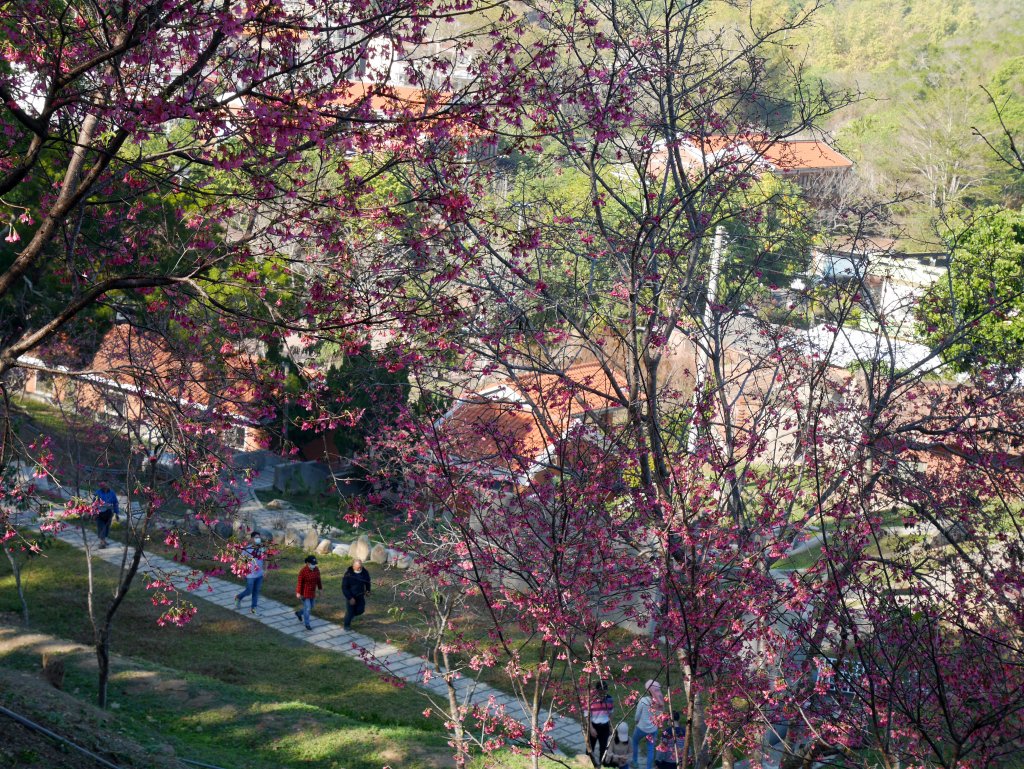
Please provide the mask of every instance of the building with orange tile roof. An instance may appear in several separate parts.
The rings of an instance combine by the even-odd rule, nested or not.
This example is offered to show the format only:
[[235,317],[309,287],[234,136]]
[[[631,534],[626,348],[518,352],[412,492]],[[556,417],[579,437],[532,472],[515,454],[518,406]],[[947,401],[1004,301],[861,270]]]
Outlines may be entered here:
[[[735,165],[754,173],[761,172],[772,173],[805,186],[825,178],[835,178],[846,174],[853,168],[853,162],[821,139],[774,139],[758,134],[716,135],[688,138],[680,141],[679,150],[684,166],[694,169],[720,169]],[[656,176],[664,173],[668,163],[668,148],[663,145],[654,151],[650,163],[651,172]]]
[[228,426],[221,432],[223,445],[233,449],[248,450],[264,447],[266,436],[258,422],[249,413],[256,394],[250,375],[255,364],[254,357],[242,354],[228,355],[220,365],[212,366],[174,351],[166,339],[127,323],[119,323],[106,332],[88,367],[79,371],[59,366],[49,366],[42,360],[28,360],[30,364],[46,368],[48,373],[32,370],[24,387],[26,395],[45,400],[63,399],[70,396],[69,380],[76,381],[74,395],[78,409],[90,411],[100,418],[131,420],[146,427],[143,432],[155,433],[154,423],[177,410],[194,418],[209,419]]
[[610,425],[616,414],[623,411],[621,404],[628,389],[625,379],[619,372],[606,369],[596,362],[571,365],[562,372],[530,372],[485,386],[461,398],[435,426],[439,445],[448,461],[457,464],[472,464],[479,472],[522,483],[545,470],[556,470],[559,463],[560,444],[575,428],[589,424],[595,427]]

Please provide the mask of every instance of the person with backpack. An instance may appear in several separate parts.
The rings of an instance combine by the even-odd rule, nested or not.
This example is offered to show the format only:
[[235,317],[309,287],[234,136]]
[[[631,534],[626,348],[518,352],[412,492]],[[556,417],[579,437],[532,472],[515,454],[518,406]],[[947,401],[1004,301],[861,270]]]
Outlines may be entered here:
[[351,630],[352,619],[363,614],[365,610],[365,600],[371,589],[371,579],[369,573],[363,566],[362,561],[357,559],[352,564],[345,572],[342,583],[342,591],[346,601],[346,613],[344,621],[344,630]]
[[302,607],[294,612],[297,619],[303,623],[306,630],[312,630],[311,623],[311,612],[317,597],[322,588],[322,582],[318,567],[317,557],[310,555],[305,558],[304,567],[299,571],[296,592],[296,598],[302,602]]

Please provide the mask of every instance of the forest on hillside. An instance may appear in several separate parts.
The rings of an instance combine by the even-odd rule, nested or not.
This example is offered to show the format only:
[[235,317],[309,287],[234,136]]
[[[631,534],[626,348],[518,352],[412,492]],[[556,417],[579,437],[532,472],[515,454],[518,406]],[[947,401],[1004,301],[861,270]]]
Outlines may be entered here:
[[[772,81],[788,82],[794,69],[838,92],[853,95],[853,104],[838,111],[824,127],[837,147],[857,163],[857,192],[886,201],[900,200],[889,208],[896,223],[894,235],[901,236],[907,249],[925,251],[939,249],[949,223],[967,211],[990,205],[1018,208],[1024,200],[1024,188],[993,150],[1005,150],[1006,138],[998,116],[1012,134],[1020,136],[1024,129],[1024,14],[1019,0],[839,0],[821,4],[782,0],[757,0],[734,21],[752,23],[755,30],[809,14],[809,24],[797,26],[772,52],[768,64]],[[765,105],[767,120],[789,120],[782,101]]]

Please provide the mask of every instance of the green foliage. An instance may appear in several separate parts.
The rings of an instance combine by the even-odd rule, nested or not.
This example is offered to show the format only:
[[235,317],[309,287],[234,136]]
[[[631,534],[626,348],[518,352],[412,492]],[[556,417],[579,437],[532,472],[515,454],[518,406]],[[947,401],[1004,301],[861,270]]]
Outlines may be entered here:
[[744,301],[749,297],[738,292],[746,294],[769,285],[788,285],[795,276],[806,271],[809,264],[813,233],[811,223],[813,211],[795,184],[772,175],[765,175],[747,190],[734,195],[729,202],[730,210],[725,225],[728,241],[723,272],[729,291],[727,301]]
[[933,348],[951,342],[943,351],[943,359],[957,372],[968,372],[987,365],[1006,365],[1018,370],[1024,363],[1024,212],[993,208],[982,211],[953,244],[949,280],[940,280],[922,303],[918,315],[920,332]]
[[394,421],[401,405],[408,400],[410,389],[408,372],[403,369],[392,370],[373,354],[355,354],[347,357],[343,363],[329,368],[321,385],[327,391],[329,400],[337,406],[340,415],[313,414],[304,406],[302,397],[310,384],[301,373],[289,373],[285,386],[293,398],[287,407],[286,438],[300,446],[321,435],[329,435],[341,456],[349,456],[365,448],[367,436]]
[[[1014,138],[1018,151],[1024,143],[1024,55],[1007,61],[994,72],[989,87],[989,92],[993,103],[991,112],[981,124],[982,131],[997,153],[1004,158],[1010,158],[1010,137]],[[1002,186],[1001,193],[1008,202],[1015,203],[1024,202],[1024,177],[1009,166],[1001,164],[993,183]]]
[[[807,24],[797,25],[780,44],[766,48],[764,93],[784,93],[792,71],[800,71],[809,82],[819,78],[829,90],[857,92],[863,97],[837,114],[829,127],[840,150],[855,160],[864,193],[889,200],[894,189],[917,194],[892,210],[912,241],[921,241],[923,250],[935,249],[935,225],[941,215],[972,207],[995,205],[1014,208],[1024,202],[1024,183],[1002,164],[978,133],[999,149],[1006,144],[996,117],[996,106],[1002,111],[1008,128],[1019,137],[1024,131],[1024,19],[1018,0],[836,0],[816,9]],[[745,6],[722,10],[719,15],[725,25],[766,29],[781,19],[795,20],[812,5],[782,0],[754,0],[748,15]],[[784,126],[785,111],[767,110],[758,118],[772,128]],[[992,93],[995,105],[984,95],[983,86]]]

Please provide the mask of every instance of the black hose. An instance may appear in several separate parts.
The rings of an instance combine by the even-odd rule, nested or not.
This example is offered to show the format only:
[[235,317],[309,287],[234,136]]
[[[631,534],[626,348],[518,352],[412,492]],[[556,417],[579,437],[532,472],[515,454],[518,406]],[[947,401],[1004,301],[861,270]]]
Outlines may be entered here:
[[[117,765],[44,727],[0,705],[0,713],[7,716],[18,723],[32,730],[58,741],[91,758],[101,765],[111,769],[123,769]],[[224,769],[214,765],[178,757],[175,759],[186,764],[202,767],[206,769]]]
[[98,755],[80,746],[42,726],[33,722],[26,718],[0,705],[0,713],[7,716],[18,723],[32,730],[58,741],[91,758],[101,765],[110,769],[120,769],[122,768],[110,762]]

